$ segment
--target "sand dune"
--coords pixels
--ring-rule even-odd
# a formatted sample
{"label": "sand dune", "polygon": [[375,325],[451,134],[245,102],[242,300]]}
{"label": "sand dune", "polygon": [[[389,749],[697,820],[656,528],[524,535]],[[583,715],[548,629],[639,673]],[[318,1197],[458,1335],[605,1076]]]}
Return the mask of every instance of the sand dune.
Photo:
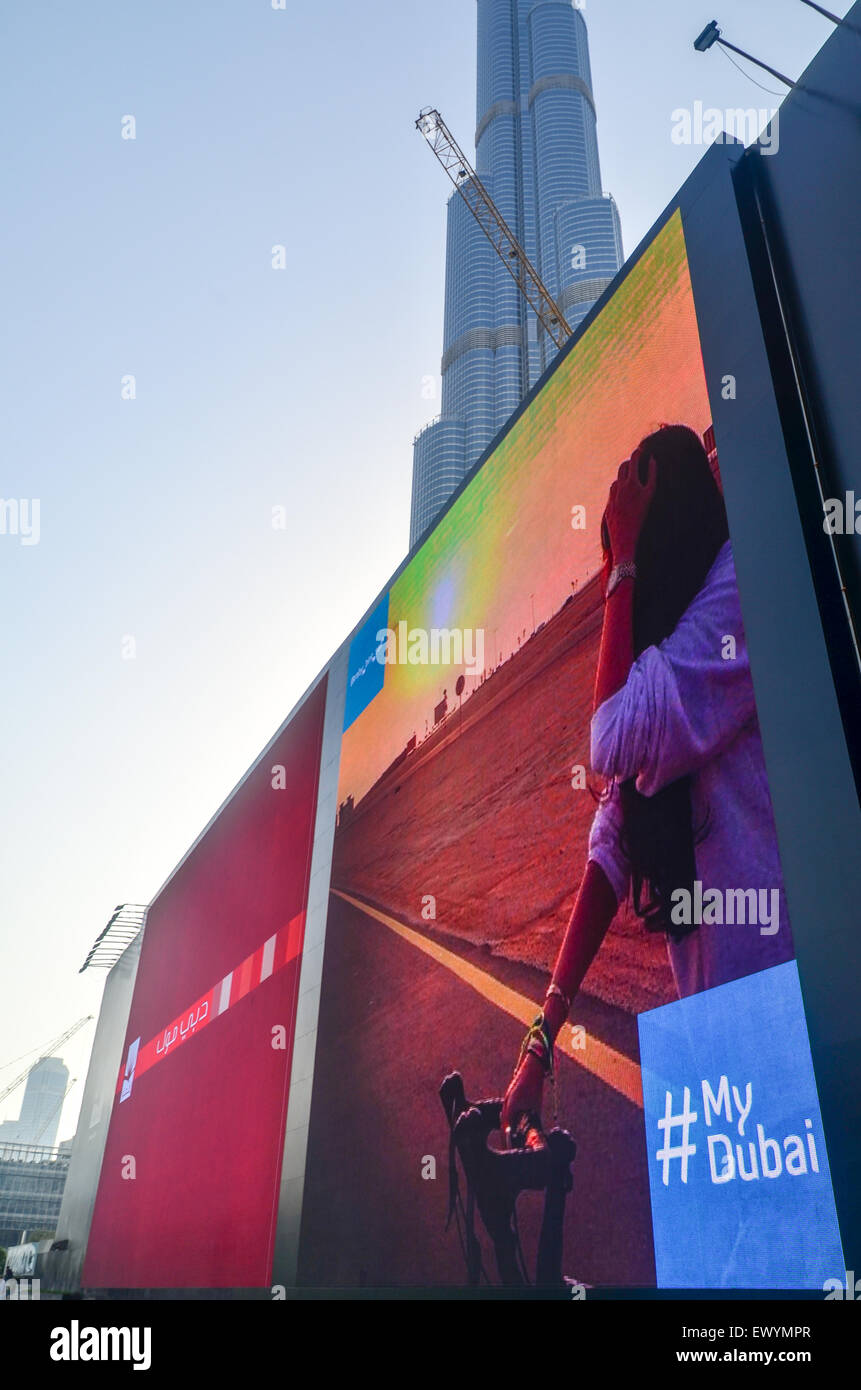
{"label": "sand dune", "polygon": [[[596,802],[588,789],[572,790],[571,771],[575,763],[589,768],[589,722],[601,621],[600,590],[594,579],[496,671],[417,748],[381,777],[348,817],[343,817],[336,836],[333,885],[366,897],[414,925],[487,947],[492,953],[550,970],[582,878],[589,830]],[[663,939],[647,933],[628,908],[621,909],[583,987],[600,999],[634,1014],[676,998]],[[422,902],[428,894],[436,899],[436,921],[422,918]]]}

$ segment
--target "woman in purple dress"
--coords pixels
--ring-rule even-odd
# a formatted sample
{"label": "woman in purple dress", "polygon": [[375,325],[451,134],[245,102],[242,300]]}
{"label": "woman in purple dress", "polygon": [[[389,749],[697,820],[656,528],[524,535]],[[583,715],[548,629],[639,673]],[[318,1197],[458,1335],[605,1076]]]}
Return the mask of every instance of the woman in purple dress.
{"label": "woman in purple dress", "polygon": [[646,929],[664,933],[679,996],[686,996],[792,959],[793,951],[768,784],[723,497],[698,434],[684,426],[665,426],[646,438],[620,468],[603,517],[604,612],[591,731],[591,766],[608,784],[591,829],[587,865],[541,1012],[526,1037],[505,1101],[502,1126],[516,1143],[540,1108],[544,1080],[551,1067],[554,1041],[620,904],[629,896]]}

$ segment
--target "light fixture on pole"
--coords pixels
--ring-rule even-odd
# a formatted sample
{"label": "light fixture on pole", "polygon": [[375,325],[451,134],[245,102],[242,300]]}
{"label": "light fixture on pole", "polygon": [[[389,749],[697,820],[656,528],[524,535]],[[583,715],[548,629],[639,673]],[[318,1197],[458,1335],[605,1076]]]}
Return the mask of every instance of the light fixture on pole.
{"label": "light fixture on pole", "polygon": [[790,88],[794,88],[797,84],[782,73],[726,40],[722,36],[717,21],[711,21],[694,42],[694,48],[700,52],[705,52],[716,43],[734,52],[763,69],[784,83]]}

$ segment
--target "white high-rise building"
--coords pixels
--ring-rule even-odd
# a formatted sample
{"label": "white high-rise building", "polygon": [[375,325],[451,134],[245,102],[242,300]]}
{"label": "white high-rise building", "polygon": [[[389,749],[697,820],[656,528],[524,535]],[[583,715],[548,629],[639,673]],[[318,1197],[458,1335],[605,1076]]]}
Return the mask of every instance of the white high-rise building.
{"label": "white high-rise building", "polygon": [[59,1057],[40,1058],[28,1075],[18,1120],[4,1122],[0,1127],[0,1143],[11,1143],[38,1145],[51,1148],[55,1146],[69,1075],[68,1070]]}

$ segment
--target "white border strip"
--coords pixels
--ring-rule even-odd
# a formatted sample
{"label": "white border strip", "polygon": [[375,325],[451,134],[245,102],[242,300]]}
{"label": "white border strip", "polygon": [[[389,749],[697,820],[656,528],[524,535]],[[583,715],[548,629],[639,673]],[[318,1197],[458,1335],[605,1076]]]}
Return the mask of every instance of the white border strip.
{"label": "white border strip", "polygon": [[338,781],[346,695],[349,641],[341,646],[328,667],[328,683],[303,951],[300,968],[289,1095],[277,1217],[272,1276],[273,1285],[292,1287],[296,1284],[317,1033],[337,808]]}

